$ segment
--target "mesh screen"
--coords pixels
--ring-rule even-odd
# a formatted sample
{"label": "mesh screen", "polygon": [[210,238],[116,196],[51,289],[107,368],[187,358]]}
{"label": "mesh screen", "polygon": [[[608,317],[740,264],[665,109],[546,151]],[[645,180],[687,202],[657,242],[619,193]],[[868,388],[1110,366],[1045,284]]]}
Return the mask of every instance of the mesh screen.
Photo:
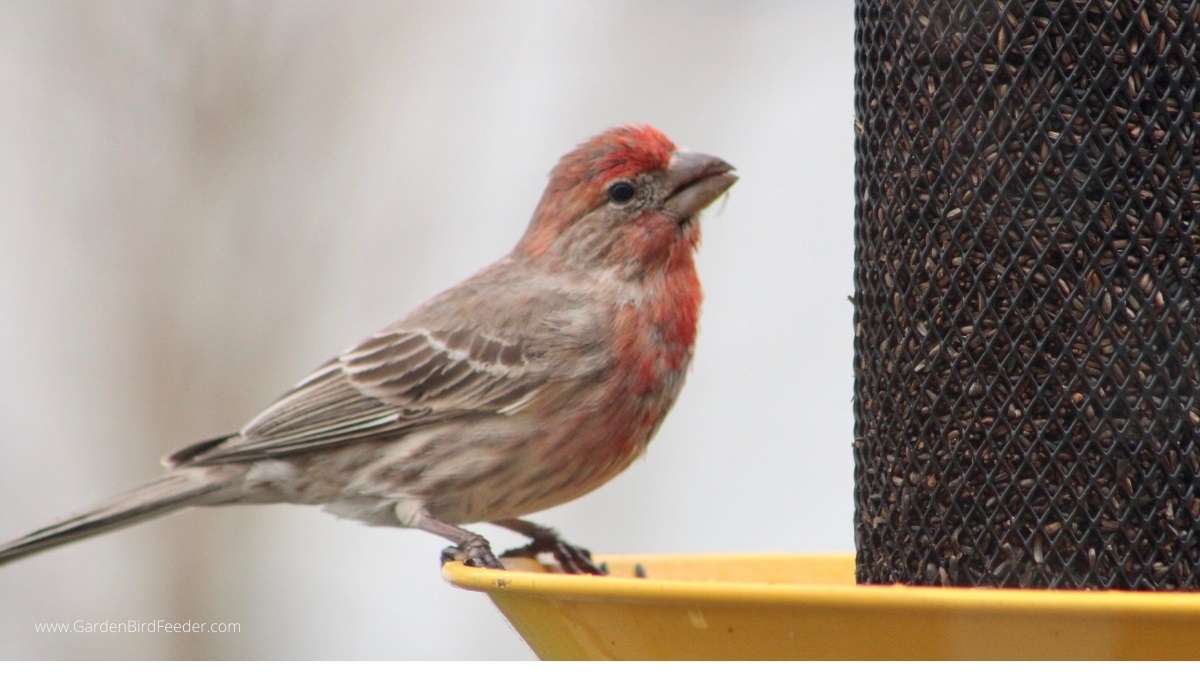
{"label": "mesh screen", "polygon": [[1200,248],[1197,111],[1199,2],[1125,1],[858,0],[856,4],[856,124],[855,419],[857,575],[860,582],[1022,587],[1171,589],[1200,587],[1200,355]]}

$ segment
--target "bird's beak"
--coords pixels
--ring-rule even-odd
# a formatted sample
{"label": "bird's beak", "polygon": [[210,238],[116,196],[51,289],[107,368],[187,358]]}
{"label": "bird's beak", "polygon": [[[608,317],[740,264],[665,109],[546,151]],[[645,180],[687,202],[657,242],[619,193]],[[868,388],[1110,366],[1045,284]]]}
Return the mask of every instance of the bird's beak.
{"label": "bird's beak", "polygon": [[734,167],[717,157],[691,152],[675,152],[669,162],[666,171],[666,183],[668,195],[664,203],[664,210],[674,215],[681,224],[704,209],[736,182],[738,177],[732,173]]}

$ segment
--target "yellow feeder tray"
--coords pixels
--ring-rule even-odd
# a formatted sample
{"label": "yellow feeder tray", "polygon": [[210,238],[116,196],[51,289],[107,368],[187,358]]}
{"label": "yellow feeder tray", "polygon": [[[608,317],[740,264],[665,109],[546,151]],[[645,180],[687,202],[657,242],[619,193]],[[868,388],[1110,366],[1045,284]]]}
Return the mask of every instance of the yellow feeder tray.
{"label": "yellow feeder tray", "polygon": [[[484,570],[449,562],[442,576],[459,588],[485,592],[541,659],[1200,659],[1200,593],[973,589],[855,585],[853,554],[748,555],[628,555],[603,557],[611,573],[608,577],[573,576],[549,572],[532,560],[506,559],[510,571]],[[634,567],[641,563],[647,578],[635,578]]]}

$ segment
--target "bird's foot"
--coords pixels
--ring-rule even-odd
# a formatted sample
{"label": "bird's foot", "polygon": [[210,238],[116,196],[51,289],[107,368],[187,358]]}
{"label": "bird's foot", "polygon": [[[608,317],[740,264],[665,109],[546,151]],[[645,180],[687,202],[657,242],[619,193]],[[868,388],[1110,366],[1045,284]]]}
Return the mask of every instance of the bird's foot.
{"label": "bird's foot", "polygon": [[503,566],[491,550],[487,542],[480,537],[478,541],[470,541],[458,546],[449,546],[441,551],[441,561],[443,565],[451,561],[460,561],[469,567],[504,570]]}
{"label": "bird's foot", "polygon": [[607,570],[593,561],[589,550],[569,543],[563,540],[555,533],[547,528],[547,532],[535,536],[530,543],[504,552],[500,557],[524,557],[535,558],[542,553],[548,553],[552,555],[564,572],[571,574],[586,574],[602,576],[607,574]]}

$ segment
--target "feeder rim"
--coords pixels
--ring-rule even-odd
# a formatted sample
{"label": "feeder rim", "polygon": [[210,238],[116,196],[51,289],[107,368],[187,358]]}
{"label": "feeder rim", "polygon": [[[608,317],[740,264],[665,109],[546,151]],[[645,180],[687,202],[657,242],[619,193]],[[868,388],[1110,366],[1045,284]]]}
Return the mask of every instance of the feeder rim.
{"label": "feeder rim", "polygon": [[[700,598],[707,604],[730,605],[803,604],[812,608],[872,607],[879,610],[942,609],[961,613],[1011,611],[1025,615],[1074,613],[1084,615],[1120,613],[1131,615],[1194,615],[1200,611],[1200,592],[1176,591],[1080,590],[923,587],[899,585],[859,585],[851,583],[696,581],[643,579],[621,576],[595,577],[536,571],[533,562],[509,560],[505,562],[525,565],[529,570],[494,570],[468,567],[455,560],[442,566],[442,577],[453,586],[467,590],[574,601],[590,601],[621,599],[633,602],[692,604]],[[800,560],[847,565],[847,570],[853,570],[853,553],[751,553],[717,554],[630,554],[595,556],[612,567],[630,567],[639,561],[647,566],[683,560],[702,561],[732,566],[775,562],[793,564]]]}

